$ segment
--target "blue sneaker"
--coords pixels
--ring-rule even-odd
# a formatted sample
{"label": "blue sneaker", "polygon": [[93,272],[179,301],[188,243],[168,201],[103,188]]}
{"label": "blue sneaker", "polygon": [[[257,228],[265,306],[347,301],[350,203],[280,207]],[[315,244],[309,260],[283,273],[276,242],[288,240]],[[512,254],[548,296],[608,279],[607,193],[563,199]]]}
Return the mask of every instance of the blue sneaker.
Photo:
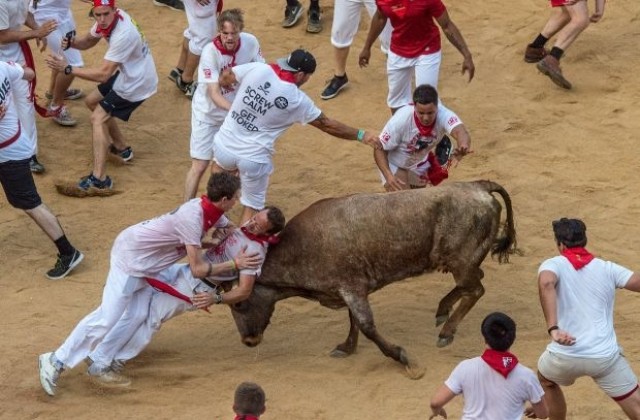
{"label": "blue sneaker", "polygon": [[78,184],[78,188],[85,191],[89,190],[91,188],[102,189],[100,190],[109,189],[113,189],[113,183],[110,177],[108,175],[103,182],[97,178],[92,174],[83,177]]}
{"label": "blue sneaker", "polygon": [[128,162],[133,159],[133,152],[131,147],[126,147],[126,148],[122,150],[118,150],[114,145],[110,145],[109,152],[114,155],[120,157],[123,161]]}

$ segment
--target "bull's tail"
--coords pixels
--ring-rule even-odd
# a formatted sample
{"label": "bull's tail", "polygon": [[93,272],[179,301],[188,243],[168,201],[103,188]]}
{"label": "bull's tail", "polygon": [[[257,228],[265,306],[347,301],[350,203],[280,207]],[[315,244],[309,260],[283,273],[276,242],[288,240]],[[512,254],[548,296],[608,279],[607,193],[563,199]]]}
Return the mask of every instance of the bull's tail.
{"label": "bull's tail", "polygon": [[498,193],[502,198],[505,204],[506,212],[506,219],[501,233],[494,241],[491,251],[492,258],[497,254],[499,263],[505,263],[509,262],[509,254],[517,252],[517,248],[516,233],[514,223],[512,205],[510,197],[506,190],[500,185],[491,181],[482,181],[484,188],[490,193]]}

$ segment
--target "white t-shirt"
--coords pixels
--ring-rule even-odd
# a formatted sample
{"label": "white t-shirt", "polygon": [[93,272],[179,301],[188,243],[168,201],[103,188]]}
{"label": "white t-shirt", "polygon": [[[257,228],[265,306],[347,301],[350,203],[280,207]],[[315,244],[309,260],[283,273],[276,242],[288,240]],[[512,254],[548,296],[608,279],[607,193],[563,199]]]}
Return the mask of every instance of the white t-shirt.
{"label": "white t-shirt", "polygon": [[[254,269],[244,269],[240,270],[240,274],[259,276],[261,272],[261,268],[267,253],[268,247],[268,243],[263,243],[249,239],[239,228],[237,228],[219,244],[215,247],[208,250],[205,255],[208,260],[213,263],[221,263],[232,259],[246,246],[246,253],[257,253],[260,258],[260,264],[258,268]],[[228,271],[220,273],[209,278],[210,280],[219,281],[232,281],[238,279],[239,276],[237,272],[228,269]]]}
{"label": "white t-shirt", "polygon": [[[219,74],[224,70],[233,66],[253,62],[258,62],[265,63],[261,53],[259,43],[256,37],[247,33],[240,33],[240,46],[237,52],[233,55],[224,54],[215,46],[213,41],[208,43],[204,48],[201,56],[198,71],[198,84],[201,85],[195,92],[192,102],[192,112],[197,119],[212,124],[217,125],[221,124],[227,114],[226,110],[217,108],[211,99],[207,88],[207,84],[218,83]],[[233,88],[227,89],[221,87],[222,95],[232,103],[236,95],[236,90]]]}
{"label": "white t-shirt", "polygon": [[[131,102],[143,101],[153,95],[157,89],[158,79],[153,58],[144,35],[136,22],[124,11],[117,9],[121,18],[116,17],[118,21],[108,41],[109,47],[103,59],[119,64],[119,74],[113,86],[113,90],[121,97]],[[92,27],[90,32],[93,37],[100,38],[96,31],[98,26],[96,22]]]}
{"label": "white t-shirt", "polygon": [[389,120],[383,129],[379,137],[384,150],[388,151],[388,160],[390,164],[400,168],[405,168],[419,175],[423,174],[429,166],[427,159],[428,152],[433,149],[445,134],[450,134],[453,129],[463,123],[456,114],[440,103],[437,108],[436,119],[432,127],[430,134],[425,136],[421,135],[414,119],[414,105],[407,105],[399,109]]}
{"label": "white t-shirt", "polygon": [[39,19],[44,20],[52,19],[59,20],[67,19],[68,15],[70,14],[71,0],[37,0],[37,9],[34,9],[33,4],[34,0],[30,0],[29,10],[34,16],[37,14]]}
{"label": "white t-shirt", "polygon": [[552,342],[546,347],[550,351],[570,356],[589,358],[603,358],[612,356],[619,352],[613,321],[613,312],[616,288],[623,288],[634,273],[626,268],[612,262],[596,258],[579,270],[575,270],[567,258],[563,256],[557,256],[544,261],[537,272],[552,271],[558,279],[556,287],[557,299],[557,314],[558,326],[576,338],[576,343],[571,346],[565,346]]}
{"label": "white t-shirt", "polygon": [[35,152],[36,146],[34,142],[30,142],[28,137],[25,134],[24,127],[19,126],[19,118],[13,92],[12,85],[22,80],[24,72],[21,66],[11,62],[6,62],[0,61],[0,106],[4,106],[6,110],[5,116],[0,119],[0,144],[14,137],[18,132],[19,128],[21,133],[17,140],[6,146],[0,148],[0,163],[12,160],[21,160],[30,158]]}
{"label": "white t-shirt", "polygon": [[281,80],[270,65],[262,63],[250,63],[234,67],[233,71],[239,83],[236,97],[214,141],[238,157],[259,163],[270,163],[274,150],[274,143],[283,132],[296,122],[306,124],[318,118],[322,112],[311,99],[294,84]]}
{"label": "white t-shirt", "polygon": [[[206,232],[204,230],[203,212],[200,198],[195,198],[183,204],[176,209],[159,217],[136,224],[122,231],[115,240],[111,253],[111,263],[115,265],[129,275],[138,277],[151,276],[175,263],[187,255],[185,245],[191,245],[200,247],[202,238]],[[226,227],[229,223],[228,219],[223,215],[214,226],[217,228]]]}
{"label": "white t-shirt", "polygon": [[[21,30],[23,24],[25,23],[28,11],[28,0],[0,0],[0,30]],[[0,44],[0,61],[13,61],[24,64],[24,58],[18,42],[13,42],[8,44]]]}
{"label": "white t-shirt", "polygon": [[544,392],[534,372],[520,363],[505,378],[493,369],[479,356],[459,363],[445,382],[446,386],[455,394],[463,394],[464,404],[462,420],[522,420],[526,402],[538,403],[543,398]]}

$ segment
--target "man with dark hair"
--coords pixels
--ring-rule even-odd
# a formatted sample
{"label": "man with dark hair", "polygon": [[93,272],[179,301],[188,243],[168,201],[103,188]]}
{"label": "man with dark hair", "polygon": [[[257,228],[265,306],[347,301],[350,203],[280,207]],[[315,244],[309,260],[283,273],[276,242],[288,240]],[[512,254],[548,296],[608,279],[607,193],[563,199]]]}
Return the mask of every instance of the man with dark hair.
{"label": "man with dark hair", "polygon": [[423,187],[429,184],[436,185],[448,176],[447,170],[441,166],[448,167],[449,153],[440,162],[435,155],[436,148],[446,135],[451,135],[456,141],[458,147],[454,151],[454,158],[457,162],[470,151],[470,137],[464,125],[457,115],[439,102],[437,90],[432,85],[420,85],[413,91],[413,104],[401,107],[389,120],[380,134],[381,149],[374,149],[374,159],[379,169],[383,185],[387,191],[395,191],[417,187]]}
{"label": "man with dark hair", "polygon": [[540,300],[551,341],[538,361],[538,375],[544,389],[551,420],[565,420],[567,412],[566,404],[561,386],[571,386],[577,378],[584,376],[592,377],[600,388],[619,405],[628,417],[634,419],[640,418],[640,394],[637,378],[618,345],[613,323],[613,312],[616,289],[622,288],[636,292],[640,292],[640,275],[618,264],[595,257],[585,249],[587,243],[586,226],[582,220],[563,218],[553,222],[552,227],[559,256],[548,259],[541,264],[538,274]]}
{"label": "man with dark hair", "polygon": [[[242,250],[233,258],[214,264],[204,258],[201,251],[202,238],[212,227],[223,228],[230,224],[224,213],[234,206],[238,199],[240,184],[238,178],[229,174],[221,173],[212,175],[209,182],[206,196],[186,202],[176,209],[161,216],[134,225],[121,232],[112,246],[110,267],[105,286],[101,305],[80,322],[65,341],[56,351],[42,354],[39,359],[41,385],[47,394],[54,395],[59,376],[64,368],[72,368],[85,359],[100,341],[104,339],[126,310],[135,310],[136,302],[145,302],[143,294],[151,294],[152,290],[145,278],[154,276],[186,256],[191,274],[195,277],[205,277],[226,271],[231,267],[242,269],[255,267],[260,260],[256,254],[249,254]],[[88,372],[98,383],[109,386],[128,386],[130,381],[113,372],[110,366],[115,350],[111,348],[92,361]]]}
{"label": "man with dark hair", "polygon": [[516,339],[516,324],[507,314],[495,312],[488,315],[481,324],[481,329],[487,348],[481,356],[463,361],[455,368],[443,386],[438,389],[432,398],[431,403],[432,414],[430,420],[439,416],[448,418],[444,406],[457,395],[464,394],[464,407],[461,419],[508,420],[518,420],[522,418],[526,402],[529,401],[533,404],[531,410],[537,418],[547,418],[547,409],[543,397],[544,393],[533,371],[519,363],[517,357],[508,351]]}
{"label": "man with dark hair", "polygon": [[236,415],[235,420],[257,420],[266,410],[265,402],[266,400],[264,391],[258,384],[250,382],[244,382],[239,384],[235,391],[233,409]]}

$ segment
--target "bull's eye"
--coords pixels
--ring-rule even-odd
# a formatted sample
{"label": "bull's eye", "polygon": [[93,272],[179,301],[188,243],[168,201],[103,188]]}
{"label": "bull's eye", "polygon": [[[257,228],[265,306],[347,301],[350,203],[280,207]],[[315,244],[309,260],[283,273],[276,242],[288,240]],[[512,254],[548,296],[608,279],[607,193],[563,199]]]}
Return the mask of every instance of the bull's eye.
{"label": "bull's eye", "polygon": [[239,312],[246,312],[249,307],[248,303],[245,301],[240,301],[242,302],[238,302],[232,305],[234,310],[238,311]]}

